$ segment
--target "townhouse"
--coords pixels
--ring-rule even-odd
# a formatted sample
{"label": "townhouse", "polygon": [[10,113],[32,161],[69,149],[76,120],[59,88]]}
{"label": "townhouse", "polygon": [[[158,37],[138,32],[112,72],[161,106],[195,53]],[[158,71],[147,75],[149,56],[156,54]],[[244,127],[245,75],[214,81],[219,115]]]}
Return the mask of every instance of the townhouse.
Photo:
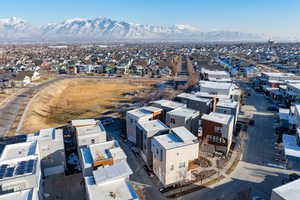
{"label": "townhouse", "polygon": [[166,113],[173,110],[177,108],[186,107],[186,105],[185,104],[174,101],[162,99],[163,100],[159,100],[151,102],[151,105],[155,107],[161,108],[163,112],[162,115],[161,120],[164,124],[165,123],[166,117]]}
{"label": "townhouse", "polygon": [[43,171],[44,176],[47,176],[55,174],[63,174],[65,170],[66,166],[66,160],[64,146],[63,129],[49,128],[47,129],[43,129],[36,133],[27,135],[27,141],[29,142],[33,141],[37,141],[39,150],[39,155],[41,162],[41,167]]}
{"label": "townhouse", "polygon": [[137,134],[137,146],[141,152],[141,156],[148,166],[148,167],[152,168],[153,164],[152,161],[153,157],[151,147],[151,140],[156,136],[161,135],[168,134],[170,130],[169,129],[165,124],[158,120],[152,120],[150,121],[146,121],[138,122],[136,136]]}
{"label": "townhouse", "polygon": [[181,93],[175,97],[175,100],[180,102],[187,105],[186,106],[186,107],[192,109],[200,111],[201,114],[208,114],[212,111],[214,110],[215,104],[216,103],[215,99],[207,98],[200,97],[194,94],[188,93]]}
{"label": "townhouse", "polygon": [[78,149],[78,153],[80,150],[80,148],[88,145],[93,144],[101,143],[107,141],[107,135],[105,129],[100,121],[93,119],[84,119],[80,120],[73,120],[72,119],[71,124],[76,130],[76,134],[75,132],[77,143]]}
{"label": "townhouse", "polygon": [[232,142],[234,123],[234,116],[232,115],[224,114],[213,112],[209,114],[205,114],[201,117],[202,131],[202,139],[205,143],[213,146],[215,150],[224,153],[226,156],[230,150],[230,149]]}
{"label": "townhouse", "polygon": [[187,108],[181,107],[183,108],[178,108],[174,110],[167,112],[166,119],[166,125],[170,127],[170,128],[174,128],[182,126],[186,127],[187,129],[197,136],[198,136],[199,125],[200,113],[198,110],[195,110]]}
{"label": "townhouse", "polygon": [[82,172],[84,177],[89,176],[91,176],[93,171],[94,170],[100,167],[105,167],[120,163],[125,161],[126,163],[127,158],[126,154],[124,152],[117,141],[113,140],[114,141],[109,141],[97,144],[93,144],[88,146],[82,147],[80,150],[80,156]]}
{"label": "townhouse", "polygon": [[171,133],[158,136],[154,137],[152,141],[153,166],[153,170],[156,175],[160,181],[164,185],[169,185],[183,181],[187,181],[192,179],[192,174],[190,168],[190,163],[194,160],[198,158],[199,152],[199,143],[196,137],[184,127],[179,127],[171,129]]}
{"label": "townhouse", "polygon": [[126,116],[126,125],[127,139],[133,143],[136,144],[136,131],[137,123],[143,121],[147,121],[156,119],[160,119],[162,115],[163,111],[161,108],[159,108],[151,106],[147,106],[139,108],[129,111],[127,111]]}

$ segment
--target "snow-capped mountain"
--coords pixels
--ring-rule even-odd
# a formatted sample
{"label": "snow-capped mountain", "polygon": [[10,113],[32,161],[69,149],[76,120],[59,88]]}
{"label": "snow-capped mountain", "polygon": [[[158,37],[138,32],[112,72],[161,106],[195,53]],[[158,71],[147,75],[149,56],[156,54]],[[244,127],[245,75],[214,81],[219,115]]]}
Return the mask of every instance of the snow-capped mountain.
{"label": "snow-capped mountain", "polygon": [[0,19],[0,41],[8,40],[13,41],[23,40],[39,42],[40,41],[87,41],[132,40],[159,40],[172,41],[176,40],[203,41],[234,41],[257,40],[265,39],[260,36],[246,33],[225,31],[203,32],[197,28],[193,27],[189,25],[181,24],[174,25],[170,27],[136,24],[120,21],[116,21],[108,18],[102,17],[91,19],[86,19],[78,18],[66,20],[60,23],[44,25],[37,27],[31,25],[24,20],[13,17],[9,19]]}

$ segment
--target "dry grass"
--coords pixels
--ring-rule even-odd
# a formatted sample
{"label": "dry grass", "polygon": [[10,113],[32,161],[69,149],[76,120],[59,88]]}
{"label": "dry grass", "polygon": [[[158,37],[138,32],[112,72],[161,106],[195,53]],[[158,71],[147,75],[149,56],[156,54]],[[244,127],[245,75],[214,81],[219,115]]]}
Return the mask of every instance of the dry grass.
{"label": "dry grass", "polygon": [[76,119],[96,117],[100,116],[104,112],[106,112],[116,107],[126,101],[130,101],[130,97],[124,97],[122,93],[132,92],[138,90],[150,88],[154,81],[147,81],[137,80],[133,81],[127,80],[116,80],[82,79],[69,79],[67,80],[59,81],[42,90],[33,100],[29,108],[25,121],[23,125],[22,132],[29,133],[34,132],[43,128],[59,126],[64,124],[71,120]]}

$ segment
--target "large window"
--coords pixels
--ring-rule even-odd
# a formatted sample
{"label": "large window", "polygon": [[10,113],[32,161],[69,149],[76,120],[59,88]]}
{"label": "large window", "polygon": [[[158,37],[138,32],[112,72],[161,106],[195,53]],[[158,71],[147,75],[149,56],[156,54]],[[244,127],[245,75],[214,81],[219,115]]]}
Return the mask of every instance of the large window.
{"label": "large window", "polygon": [[170,167],[170,171],[173,171],[174,170],[174,166],[173,163]]}
{"label": "large window", "polygon": [[184,168],[185,166],[185,162],[181,162],[180,164],[179,162],[179,168]]}
{"label": "large window", "polygon": [[170,121],[172,124],[175,124],[175,119],[173,118],[171,118]]}
{"label": "large window", "polygon": [[216,127],[214,128],[216,133],[222,133],[222,127]]}

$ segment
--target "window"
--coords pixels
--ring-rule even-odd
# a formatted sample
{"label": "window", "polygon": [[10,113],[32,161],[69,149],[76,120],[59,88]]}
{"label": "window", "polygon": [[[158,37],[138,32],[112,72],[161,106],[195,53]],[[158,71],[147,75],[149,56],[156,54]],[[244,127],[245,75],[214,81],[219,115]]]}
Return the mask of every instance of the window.
{"label": "window", "polygon": [[215,132],[218,133],[222,133],[222,127],[215,127]]}
{"label": "window", "polygon": [[91,144],[95,144],[95,139],[91,139]]}
{"label": "window", "polygon": [[174,165],[171,165],[170,167],[170,171],[173,171],[174,169]]}
{"label": "window", "polygon": [[163,161],[163,152],[164,151],[160,150],[160,161]]}
{"label": "window", "polygon": [[172,124],[175,124],[175,119],[173,118],[171,118],[170,121]]}
{"label": "window", "polygon": [[130,123],[133,123],[134,122],[133,119],[130,119]]}
{"label": "window", "polygon": [[179,168],[184,168],[185,166],[185,162],[181,162],[180,164],[179,162]]}

